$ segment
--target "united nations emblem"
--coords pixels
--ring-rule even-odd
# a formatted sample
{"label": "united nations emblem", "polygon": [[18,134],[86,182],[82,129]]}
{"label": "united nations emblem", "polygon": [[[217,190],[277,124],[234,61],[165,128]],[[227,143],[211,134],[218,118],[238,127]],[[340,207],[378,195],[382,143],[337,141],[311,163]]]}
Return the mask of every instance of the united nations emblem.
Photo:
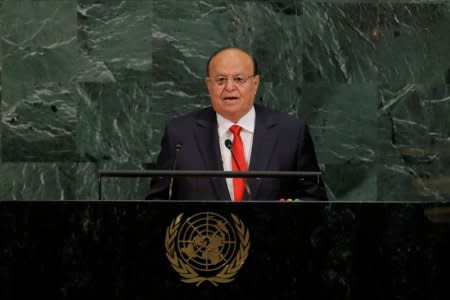
{"label": "united nations emblem", "polygon": [[204,282],[209,282],[216,286],[220,283],[228,283],[234,280],[235,276],[244,263],[248,255],[250,246],[250,241],[249,232],[242,221],[235,215],[231,213],[232,223],[221,215],[211,212],[200,212],[188,218],[183,221],[183,213],[177,216],[168,227],[166,231],[165,241],[166,255],[170,263],[176,272],[182,277],[181,281],[187,283],[194,283],[197,287]]}

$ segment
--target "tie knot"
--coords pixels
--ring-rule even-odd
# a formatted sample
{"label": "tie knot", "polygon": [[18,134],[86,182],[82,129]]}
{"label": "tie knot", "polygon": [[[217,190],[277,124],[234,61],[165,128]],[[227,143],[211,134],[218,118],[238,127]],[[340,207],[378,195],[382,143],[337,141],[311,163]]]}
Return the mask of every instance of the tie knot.
{"label": "tie knot", "polygon": [[242,128],[243,127],[241,127],[238,125],[232,125],[229,130],[233,133],[234,136],[239,135]]}

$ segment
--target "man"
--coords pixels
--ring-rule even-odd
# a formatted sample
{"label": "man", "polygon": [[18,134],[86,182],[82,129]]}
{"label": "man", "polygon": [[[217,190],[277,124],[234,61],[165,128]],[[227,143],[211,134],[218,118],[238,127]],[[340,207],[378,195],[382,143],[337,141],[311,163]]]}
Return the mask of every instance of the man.
{"label": "man", "polygon": [[[157,169],[171,169],[175,166],[179,170],[272,171],[319,171],[312,141],[306,123],[284,113],[274,111],[255,105],[254,100],[260,80],[255,59],[239,48],[230,47],[222,49],[213,54],[208,62],[206,83],[211,100],[212,106],[177,118],[169,122],[165,129],[161,150],[157,162]],[[266,178],[260,179],[250,178],[246,180],[241,178],[207,178],[177,177],[173,179],[165,178],[153,178],[151,182],[151,191],[147,199],[214,200],[244,201],[248,199],[255,200],[276,200],[292,198],[309,199],[327,199],[322,181],[318,182],[317,178],[289,179]]]}

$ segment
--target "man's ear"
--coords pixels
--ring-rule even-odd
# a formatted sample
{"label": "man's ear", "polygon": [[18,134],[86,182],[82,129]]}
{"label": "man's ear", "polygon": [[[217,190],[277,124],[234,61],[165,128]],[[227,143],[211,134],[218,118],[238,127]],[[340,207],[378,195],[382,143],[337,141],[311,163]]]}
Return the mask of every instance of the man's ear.
{"label": "man's ear", "polygon": [[205,78],[205,83],[207,87],[209,94],[210,92],[210,86],[211,82],[209,78]]}
{"label": "man's ear", "polygon": [[255,92],[256,92],[259,86],[260,80],[260,75],[256,75],[255,77],[254,75],[254,82],[253,80],[255,87]]}

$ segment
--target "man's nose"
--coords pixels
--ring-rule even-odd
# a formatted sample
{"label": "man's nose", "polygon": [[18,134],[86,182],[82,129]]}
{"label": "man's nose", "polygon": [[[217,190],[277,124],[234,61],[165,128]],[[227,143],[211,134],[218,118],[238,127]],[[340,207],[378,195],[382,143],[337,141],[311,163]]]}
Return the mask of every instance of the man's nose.
{"label": "man's nose", "polygon": [[227,78],[226,82],[225,83],[225,89],[228,90],[234,90],[236,88],[236,84],[234,82],[233,78]]}

